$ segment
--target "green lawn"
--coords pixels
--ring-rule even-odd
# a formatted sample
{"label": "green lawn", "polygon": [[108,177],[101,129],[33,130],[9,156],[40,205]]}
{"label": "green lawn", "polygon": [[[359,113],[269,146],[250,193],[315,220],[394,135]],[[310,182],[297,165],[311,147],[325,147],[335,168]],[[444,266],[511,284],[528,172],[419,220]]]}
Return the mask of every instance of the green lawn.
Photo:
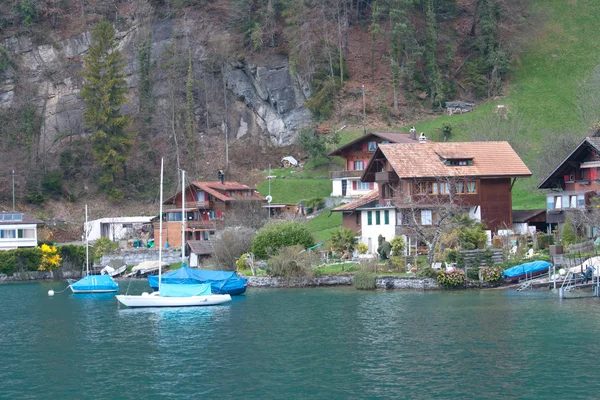
{"label": "green lawn", "polygon": [[[271,186],[270,191],[274,204],[282,203],[289,204],[295,204],[302,200],[318,197],[322,198],[327,197],[331,194],[332,188],[332,184],[330,179],[299,179],[295,178],[279,179],[276,178],[271,180]],[[266,196],[269,192],[269,184],[267,180],[258,185],[257,189],[261,195]]]}
{"label": "green lawn", "polygon": [[332,231],[339,229],[342,225],[342,212],[331,212],[331,214],[329,210],[324,211],[314,218],[308,221],[307,223],[310,230],[313,234],[317,243],[323,242],[326,243],[330,236]]}

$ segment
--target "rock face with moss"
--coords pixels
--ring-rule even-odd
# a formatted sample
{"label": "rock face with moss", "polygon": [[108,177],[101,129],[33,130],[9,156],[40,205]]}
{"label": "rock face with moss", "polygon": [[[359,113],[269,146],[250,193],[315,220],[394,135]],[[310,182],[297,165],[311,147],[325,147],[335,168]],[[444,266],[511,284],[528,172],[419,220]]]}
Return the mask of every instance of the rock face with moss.
{"label": "rock face with moss", "polygon": [[[250,138],[258,143],[278,146],[291,144],[301,129],[311,123],[310,113],[303,104],[309,95],[308,85],[292,77],[287,57],[275,54],[264,56],[260,62],[234,61],[235,57],[229,56],[224,64],[225,82],[214,68],[210,40],[188,40],[196,81],[203,85],[209,81],[209,93],[193,88],[197,102],[192,109],[198,130],[206,134],[222,133],[226,101],[230,134],[232,138]],[[37,44],[26,34],[10,37],[0,42],[0,50],[7,60],[5,68],[0,69],[0,110],[26,102],[34,103],[42,117],[43,133],[40,138],[40,148],[54,150],[57,138],[80,133],[83,127],[82,118],[85,105],[80,97],[82,60],[90,45],[90,31],[51,43]],[[166,45],[175,44],[179,49],[186,45],[186,36],[180,26],[181,20],[167,19],[152,23],[150,39],[153,87],[151,93],[156,107],[154,115],[162,115],[168,111],[169,94],[164,85],[164,64],[160,59]],[[117,31],[118,48],[126,59],[125,74],[131,102],[122,109],[128,113],[136,113],[139,106],[140,74],[139,47],[144,35],[139,25],[131,25],[128,29]],[[194,27],[188,34],[203,38],[223,34],[223,27],[208,22]],[[209,107],[205,107],[208,99]]]}

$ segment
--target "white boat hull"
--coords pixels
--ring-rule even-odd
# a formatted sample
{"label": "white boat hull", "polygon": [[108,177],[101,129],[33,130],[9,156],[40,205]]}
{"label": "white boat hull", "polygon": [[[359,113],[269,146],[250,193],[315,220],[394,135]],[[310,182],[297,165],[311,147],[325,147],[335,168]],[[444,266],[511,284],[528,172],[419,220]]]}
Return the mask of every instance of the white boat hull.
{"label": "white boat hull", "polygon": [[216,305],[231,301],[231,297],[229,294],[221,295],[200,296],[178,297],[162,297],[154,293],[146,295],[119,295],[115,296],[120,303],[128,307],[177,307],[200,306],[207,306]]}

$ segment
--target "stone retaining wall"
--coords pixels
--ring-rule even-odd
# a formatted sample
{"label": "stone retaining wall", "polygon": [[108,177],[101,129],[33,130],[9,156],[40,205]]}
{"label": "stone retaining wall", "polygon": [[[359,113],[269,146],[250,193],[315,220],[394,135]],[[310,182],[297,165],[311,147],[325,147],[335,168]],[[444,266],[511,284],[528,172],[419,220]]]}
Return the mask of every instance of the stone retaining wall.
{"label": "stone retaining wall", "polygon": [[[352,286],[352,275],[341,275],[339,276],[322,276],[311,279],[307,278],[283,278],[261,277],[248,277],[248,287],[272,288],[317,287],[346,286]],[[424,290],[438,290],[441,288],[434,279],[428,278],[407,277],[387,276],[379,276],[376,281],[377,289],[401,289]]]}
{"label": "stone retaining wall", "polygon": [[[122,250],[117,254],[111,254],[102,256],[100,264],[103,265],[108,265],[110,261],[117,259],[121,259],[128,265],[134,266],[146,261],[158,261],[158,249],[154,248],[155,249],[134,249]],[[162,261],[171,264],[181,261],[181,251],[162,251]]]}
{"label": "stone retaining wall", "polygon": [[28,271],[16,272],[11,275],[4,274],[0,274],[0,282],[16,282],[20,281],[41,280],[51,280],[74,279],[79,279],[81,274],[76,271],[62,271],[58,270],[53,272],[49,271]]}

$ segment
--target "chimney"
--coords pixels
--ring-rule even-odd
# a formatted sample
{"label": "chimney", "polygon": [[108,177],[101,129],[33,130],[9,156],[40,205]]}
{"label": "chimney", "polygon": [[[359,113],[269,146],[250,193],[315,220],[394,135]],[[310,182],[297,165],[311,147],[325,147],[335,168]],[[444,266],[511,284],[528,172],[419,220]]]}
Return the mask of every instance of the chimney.
{"label": "chimney", "polygon": [[419,136],[419,143],[425,143],[427,142],[427,138],[422,131]]}
{"label": "chimney", "polygon": [[412,140],[416,140],[416,130],[414,126],[410,129],[409,134],[410,132],[409,138]]}
{"label": "chimney", "polygon": [[224,174],[222,170],[219,170],[218,173],[218,180],[220,184],[224,184]]}

